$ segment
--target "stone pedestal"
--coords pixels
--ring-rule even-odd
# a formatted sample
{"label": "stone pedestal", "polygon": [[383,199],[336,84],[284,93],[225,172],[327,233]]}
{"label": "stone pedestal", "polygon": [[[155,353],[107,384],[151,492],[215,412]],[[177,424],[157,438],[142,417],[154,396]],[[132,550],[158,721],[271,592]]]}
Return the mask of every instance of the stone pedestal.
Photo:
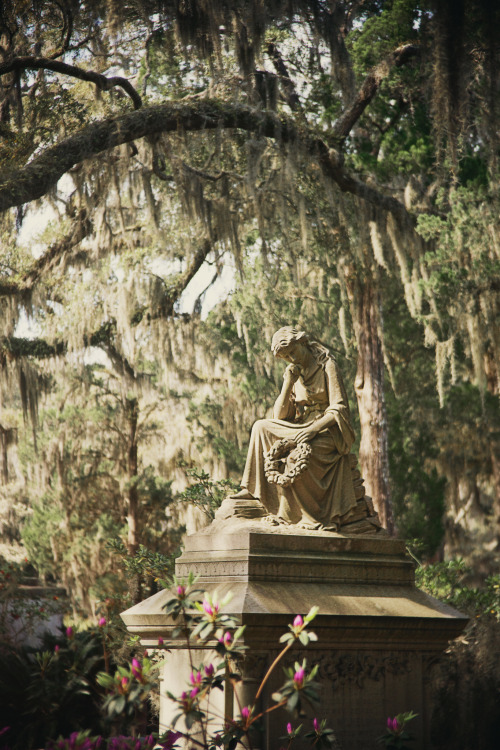
{"label": "stone pedestal", "polygon": [[[218,532],[209,529],[187,538],[184,554],[176,562],[176,576],[184,577],[191,571],[200,575],[198,587],[210,591],[218,590],[219,600],[230,590],[234,596],[225,609],[246,625],[245,642],[251,648],[244,664],[240,699],[245,705],[251,702],[263,675],[279,651],[279,639],[296,614],[306,614],[314,604],[320,608],[311,628],[319,637],[305,649],[294,645],[287,664],[306,657],[309,666],[319,664],[318,678],[322,686],[321,704],[313,713],[335,731],[342,750],[369,750],[376,748],[376,738],[384,733],[386,718],[411,709],[420,715],[410,724],[417,741],[411,744],[417,750],[432,748],[429,737],[430,707],[427,686],[431,665],[465,626],[468,618],[415,588],[413,562],[406,554],[404,542],[379,535],[355,537],[323,532],[300,532],[290,528],[267,529],[263,522],[245,521]],[[162,690],[180,694],[186,687],[189,670],[184,644],[171,638],[172,624],[162,608],[171,593],[162,591],[122,614],[129,631],[140,636],[144,647],[156,647],[160,636],[170,650],[165,659]],[[280,740],[290,716],[279,709],[267,718],[259,744],[259,750],[278,750],[284,743]],[[279,666],[266,688],[261,705],[271,705],[270,695],[284,683],[283,671]],[[168,727],[174,704],[162,696],[160,715],[161,728]],[[212,657],[203,649],[197,649],[196,664]],[[313,714],[299,720],[306,725]]]}

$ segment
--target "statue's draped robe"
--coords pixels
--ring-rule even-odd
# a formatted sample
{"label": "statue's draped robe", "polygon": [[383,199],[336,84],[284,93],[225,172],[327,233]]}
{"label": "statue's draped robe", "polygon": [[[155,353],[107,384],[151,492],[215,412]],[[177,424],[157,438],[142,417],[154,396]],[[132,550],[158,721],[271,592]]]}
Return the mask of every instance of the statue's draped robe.
{"label": "statue's draped robe", "polygon": [[[334,528],[347,520],[356,503],[348,454],[355,438],[346,393],[340,373],[335,362],[329,359],[300,376],[294,385],[288,415],[292,421],[277,419],[265,419],[257,421],[253,426],[245,469],[241,484],[262,503],[268,512],[294,524],[300,523],[314,527]],[[294,438],[299,430],[311,424],[325,414],[334,414],[335,423],[318,433],[310,442],[312,451],[306,471],[295,479],[291,485],[282,488],[267,481],[264,471],[264,455],[276,441],[285,438]]]}

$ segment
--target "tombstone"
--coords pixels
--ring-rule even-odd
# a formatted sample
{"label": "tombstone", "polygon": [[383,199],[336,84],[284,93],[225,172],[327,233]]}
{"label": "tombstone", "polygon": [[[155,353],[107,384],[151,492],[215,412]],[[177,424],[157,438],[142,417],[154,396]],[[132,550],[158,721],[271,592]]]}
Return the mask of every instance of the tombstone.
{"label": "tombstone", "polygon": [[[249,649],[243,663],[234,706],[227,691],[212,706],[219,716],[238,715],[237,705],[251,705],[264,675],[281,649],[279,639],[296,616],[318,606],[320,611],[310,627],[319,637],[305,648],[296,643],[288,655],[287,665],[306,658],[308,665],[319,665],[317,679],[321,686],[320,705],[293,724],[311,722],[313,716],[327,720],[342,750],[371,750],[385,730],[387,717],[410,711],[418,714],[411,726],[415,750],[429,750],[431,710],[429,685],[432,668],[450,640],[462,633],[468,618],[415,588],[414,562],[407,553],[404,541],[389,536],[381,526],[370,499],[366,497],[355,457],[350,452],[354,437],[344,385],[336,363],[324,347],[300,331],[285,326],[273,336],[272,353],[289,361],[272,419],[260,420],[253,427],[241,492],[225,500],[211,525],[186,539],[183,555],[176,561],[176,576],[182,578],[191,572],[199,576],[197,587],[223,598],[230,591],[233,597],[224,609],[245,626],[244,640]],[[162,666],[160,729],[168,729],[178,708],[164,693],[182,694],[188,684],[190,664],[185,641],[173,636],[174,624],[163,608],[172,592],[162,591],[121,614],[130,633],[139,636],[145,648],[156,648],[160,637],[167,652]],[[279,750],[290,716],[280,708],[267,716],[253,744],[254,750]],[[273,672],[259,698],[258,711],[273,704],[271,696],[285,682],[281,666]],[[196,665],[213,660],[213,652],[195,641],[191,647]],[[311,745],[300,741],[292,745],[299,750]]]}

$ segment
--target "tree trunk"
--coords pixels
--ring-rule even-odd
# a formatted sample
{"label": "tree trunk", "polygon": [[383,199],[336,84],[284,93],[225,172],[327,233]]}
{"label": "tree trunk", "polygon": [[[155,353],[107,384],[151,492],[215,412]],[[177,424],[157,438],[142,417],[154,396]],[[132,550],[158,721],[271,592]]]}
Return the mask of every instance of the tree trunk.
{"label": "tree trunk", "polygon": [[[497,549],[500,549],[500,443],[494,425],[489,424],[489,419],[487,423],[487,428],[490,434],[489,446],[493,483],[493,510],[496,527],[497,545]],[[498,397],[500,389],[499,375],[494,356],[490,352],[486,352],[484,359],[484,363],[487,389],[493,396]]]}
{"label": "tree trunk", "polygon": [[[139,410],[137,398],[126,398],[125,411],[127,417],[129,432],[127,463],[128,491],[128,499],[127,521],[128,529],[127,544],[128,556],[133,557],[138,549],[139,543],[138,516],[138,494],[137,489],[138,457],[137,431]],[[135,604],[141,600],[142,588],[141,576],[138,574],[130,578],[130,591]]]}
{"label": "tree trunk", "polygon": [[127,514],[128,534],[127,544],[129,556],[133,556],[138,548],[138,532],[137,525],[138,503],[136,480],[138,469],[137,423],[138,421],[138,407],[137,398],[126,400],[126,411],[129,430],[129,437],[127,463],[127,473],[129,485],[128,492],[128,510]]}
{"label": "tree trunk", "polygon": [[358,351],[358,358],[355,388],[360,417],[361,433],[359,455],[361,471],[365,481],[366,493],[372,498],[382,524],[390,534],[394,534],[394,522],[390,494],[388,450],[388,433],[384,386],[384,364],[382,344],[379,334],[379,329],[381,322],[381,305],[380,294],[375,281],[369,278],[361,279],[352,268],[345,275]]}

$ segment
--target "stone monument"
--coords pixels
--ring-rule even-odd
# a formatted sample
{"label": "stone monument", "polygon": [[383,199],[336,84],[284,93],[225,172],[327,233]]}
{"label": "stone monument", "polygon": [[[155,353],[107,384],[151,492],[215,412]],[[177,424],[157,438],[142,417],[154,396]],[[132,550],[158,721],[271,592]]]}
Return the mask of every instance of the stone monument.
{"label": "stone monument", "polygon": [[[271,419],[260,420],[253,426],[241,491],[223,502],[211,526],[187,538],[183,555],[176,561],[176,576],[185,578],[190,571],[200,576],[197,586],[222,598],[231,590],[233,597],[225,609],[247,627],[244,636],[249,656],[244,659],[238,697],[243,706],[252,702],[261,679],[279,651],[279,639],[295,616],[318,606],[320,611],[312,626],[319,639],[302,650],[295,645],[289,663],[306,657],[309,664],[319,664],[318,679],[322,685],[321,702],[315,714],[333,728],[342,750],[370,750],[384,731],[387,717],[411,710],[419,714],[413,723],[416,750],[429,750],[430,706],[427,681],[433,664],[449,642],[463,630],[468,618],[415,588],[413,560],[407,555],[404,541],[392,538],[382,529],[370,499],[366,497],[356,458],[351,452],[354,436],[345,389],[337,365],[326,348],[295,328],[284,327],[273,336],[272,353],[289,362]],[[173,624],[163,608],[171,593],[162,591],[122,614],[129,632],[139,635],[144,646],[154,648],[161,637],[168,652],[164,661],[160,721],[161,728],[167,728],[176,709],[164,694],[167,689],[178,695],[186,688],[190,668],[184,642],[172,637]],[[256,746],[261,750],[279,750],[289,717],[281,709],[269,715]],[[270,695],[285,681],[280,671],[273,675],[259,699],[264,707],[272,703]],[[197,645],[197,663],[209,658],[205,647]]]}

